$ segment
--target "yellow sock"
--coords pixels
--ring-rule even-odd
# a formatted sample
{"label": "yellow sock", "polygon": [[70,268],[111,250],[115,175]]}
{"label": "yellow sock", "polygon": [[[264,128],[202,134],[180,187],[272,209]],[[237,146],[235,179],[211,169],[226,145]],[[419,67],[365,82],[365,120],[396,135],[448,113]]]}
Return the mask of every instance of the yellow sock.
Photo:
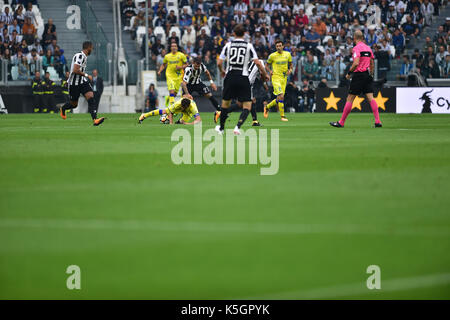
{"label": "yellow sock", "polygon": [[284,102],[278,102],[278,106],[281,118],[282,117],[284,117],[285,116],[284,111]]}
{"label": "yellow sock", "polygon": [[159,109],[154,109],[156,110],[153,110],[147,113],[144,113],[144,118],[148,118],[147,117],[159,115]]}
{"label": "yellow sock", "polygon": [[277,102],[277,100],[276,99],[272,100],[269,104],[268,103],[266,107],[269,109],[275,106]]}
{"label": "yellow sock", "polygon": [[175,97],[174,96],[170,96],[169,99],[169,103],[170,105],[174,104]]}

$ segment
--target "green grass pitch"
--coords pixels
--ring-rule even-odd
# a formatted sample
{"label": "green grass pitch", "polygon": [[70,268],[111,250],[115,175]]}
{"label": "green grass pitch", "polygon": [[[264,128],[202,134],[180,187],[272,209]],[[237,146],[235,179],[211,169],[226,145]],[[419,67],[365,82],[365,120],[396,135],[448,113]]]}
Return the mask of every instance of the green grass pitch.
{"label": "green grass pitch", "polygon": [[[259,115],[265,129],[280,128],[280,167],[277,176],[260,176],[258,165],[173,165],[170,156],[174,143],[170,141],[171,132],[178,127],[161,125],[156,117],[137,125],[137,114],[111,114],[101,127],[92,127],[89,115],[70,115],[65,122],[56,115],[1,115],[0,121],[0,298],[63,299],[236,299],[244,298],[283,299],[317,298],[360,299],[450,299],[450,117],[443,115],[406,115],[382,114],[383,128],[374,130],[372,114],[351,114],[344,129],[331,128],[327,123],[338,119],[338,114],[288,114],[290,121],[282,124],[277,114],[272,112],[268,120]],[[381,290],[368,290],[366,285],[368,265],[378,265],[381,269]],[[81,290],[68,290],[66,269],[70,264],[81,267]],[[211,114],[203,114],[203,129],[214,127]],[[227,128],[233,128],[238,115],[233,114]],[[249,119],[243,129],[251,127]]]}

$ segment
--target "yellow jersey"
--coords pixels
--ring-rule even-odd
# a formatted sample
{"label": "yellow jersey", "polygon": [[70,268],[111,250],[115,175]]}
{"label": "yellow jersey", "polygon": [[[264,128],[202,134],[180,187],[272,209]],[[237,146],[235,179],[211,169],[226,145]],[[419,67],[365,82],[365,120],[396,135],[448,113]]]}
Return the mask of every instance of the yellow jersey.
{"label": "yellow jersey", "polygon": [[180,99],[166,109],[171,113],[174,114],[182,113],[183,115],[183,120],[186,121],[192,118],[193,117],[197,117],[199,114],[198,109],[196,104],[193,100],[189,100],[191,101],[190,105],[187,109],[183,110],[182,111],[181,104],[182,99]]}
{"label": "yellow jersey", "polygon": [[289,67],[289,63],[292,63],[292,58],[291,54],[287,51],[283,51],[281,54],[277,51],[271,54],[270,54],[268,58],[267,63],[272,65],[273,75],[273,76],[277,76],[286,78],[287,76],[287,72]]}
{"label": "yellow jersey", "polygon": [[182,77],[183,71],[184,70],[177,70],[176,67],[184,65],[187,61],[187,57],[181,52],[174,53],[176,54],[169,53],[164,56],[163,63],[166,64],[166,77],[169,78],[178,78]]}

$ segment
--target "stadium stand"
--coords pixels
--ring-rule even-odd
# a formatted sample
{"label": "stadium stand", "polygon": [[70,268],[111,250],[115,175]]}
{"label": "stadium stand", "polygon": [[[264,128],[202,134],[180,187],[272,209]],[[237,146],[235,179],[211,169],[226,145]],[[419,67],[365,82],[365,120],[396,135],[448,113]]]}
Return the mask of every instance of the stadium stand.
{"label": "stadium stand", "polygon": [[[391,0],[321,0],[317,1],[257,0],[197,1],[179,0],[176,7],[172,1],[150,1],[150,24],[149,44],[152,62],[157,62],[162,50],[171,40],[182,39],[189,26],[195,30],[195,42],[189,45],[181,40],[183,50],[190,54],[205,56],[207,52],[215,57],[231,35],[231,30],[235,24],[241,22],[247,25],[249,31],[247,37],[254,45],[263,58],[275,50],[274,41],[279,38],[286,43],[286,49],[291,52],[300,68],[293,76],[293,81],[304,75],[315,82],[321,79],[336,80],[336,76],[342,77],[351,60],[350,52],[352,45],[351,38],[354,31],[359,29],[365,33],[367,43],[372,47],[377,59],[378,77],[394,81],[400,73],[402,66],[402,56],[408,55],[414,68],[418,68],[424,77],[449,78],[449,24],[449,11],[446,1],[436,0]],[[123,28],[135,42],[143,57],[145,51],[142,45],[145,34],[145,20],[142,15],[145,10],[145,1],[135,0],[127,0],[122,2]],[[432,40],[432,52],[428,53],[422,50],[428,37]],[[414,49],[419,49],[418,55],[413,57]],[[172,30],[176,30],[176,37],[172,38]],[[442,31],[435,32],[442,24]]]}
{"label": "stadium stand", "polygon": [[31,79],[36,71],[45,70],[50,69],[52,79],[58,80],[64,76],[64,72],[68,69],[64,51],[60,46],[55,25],[50,17],[45,23],[39,7],[44,1],[39,2],[27,0],[9,1],[0,0],[0,27],[1,31],[0,40],[0,55],[2,62],[2,68],[7,68],[6,77],[12,81],[27,81]]}
{"label": "stadium stand", "polygon": [[[450,10],[446,0],[268,0],[227,0],[223,1],[193,0],[163,1],[149,0],[149,30],[145,29],[145,0],[120,0],[122,42],[128,64],[127,84],[137,84],[140,67],[148,45],[150,54],[149,68],[154,71],[159,67],[170,43],[175,40],[189,57],[200,55],[215,79],[220,83],[216,62],[218,54],[230,38],[233,27],[241,21],[249,28],[245,38],[252,43],[263,60],[275,49],[274,44],[277,39],[281,39],[293,56],[294,71],[289,80],[289,91],[300,98],[287,97],[292,101],[304,99],[305,105],[297,107],[294,102],[292,109],[311,111],[311,96],[317,86],[346,86],[344,76],[351,62],[352,36],[355,30],[362,30],[366,37],[366,42],[372,46],[376,58],[377,78],[380,83],[387,81],[395,85],[405,85],[411,81],[410,75],[422,77],[431,83],[440,79],[450,79]],[[90,38],[97,46],[88,62],[88,71],[97,68],[106,79],[112,82],[113,64],[108,59],[108,47],[114,46],[113,0],[97,0],[93,1],[77,0],[0,0],[0,79],[18,83],[31,80],[37,70],[49,72],[52,80],[62,80],[74,53],[80,50],[82,41]],[[79,6],[81,15],[81,29],[69,29],[66,22],[71,13],[66,11],[72,5]],[[164,83],[165,73],[157,78],[159,83]],[[148,43],[144,40],[148,31]]]}

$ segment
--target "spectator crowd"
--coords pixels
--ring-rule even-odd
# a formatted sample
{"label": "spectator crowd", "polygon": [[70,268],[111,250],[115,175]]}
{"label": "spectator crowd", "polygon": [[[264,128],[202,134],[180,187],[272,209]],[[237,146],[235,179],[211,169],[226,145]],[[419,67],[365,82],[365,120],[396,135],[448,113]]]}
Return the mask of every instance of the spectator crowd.
{"label": "spectator crowd", "polygon": [[[432,24],[433,16],[439,15],[441,0],[342,0],[227,0],[223,1],[187,0],[178,0],[178,18],[173,10],[168,11],[165,1],[160,1],[153,5],[149,2],[149,43],[143,41],[141,51],[145,55],[145,45],[149,46],[151,62],[155,67],[159,67],[170,43],[175,41],[181,50],[189,56],[201,56],[210,71],[215,72],[216,59],[225,43],[231,39],[233,27],[242,22],[247,28],[246,39],[252,42],[258,54],[262,59],[266,59],[270,53],[275,51],[275,41],[280,38],[285,44],[285,50],[290,51],[293,58],[294,67],[301,64],[301,69],[296,68],[289,81],[297,81],[301,70],[301,77],[310,80],[334,80],[337,75],[342,79],[352,60],[351,55],[353,33],[357,30],[364,32],[367,44],[371,46],[378,61],[379,78],[385,77],[390,68],[392,59],[406,59],[403,55],[407,44],[415,44],[420,37],[424,27]],[[418,54],[417,66],[426,77],[449,77],[449,21],[446,25],[440,26],[435,38],[430,40],[425,52]],[[125,29],[130,31],[131,37],[136,37],[136,31],[139,26],[145,26],[145,1],[124,0],[122,4],[122,19]],[[408,57],[409,61],[415,57]]]}
{"label": "spectator crowd", "polygon": [[31,80],[38,71],[43,75],[52,67],[59,78],[63,79],[67,70],[67,62],[64,54],[64,50],[58,46],[56,28],[51,18],[44,25],[42,36],[38,35],[39,22],[36,15],[33,5],[38,5],[38,0],[10,0],[8,6],[1,7],[0,18],[0,60],[8,62],[8,80]]}

